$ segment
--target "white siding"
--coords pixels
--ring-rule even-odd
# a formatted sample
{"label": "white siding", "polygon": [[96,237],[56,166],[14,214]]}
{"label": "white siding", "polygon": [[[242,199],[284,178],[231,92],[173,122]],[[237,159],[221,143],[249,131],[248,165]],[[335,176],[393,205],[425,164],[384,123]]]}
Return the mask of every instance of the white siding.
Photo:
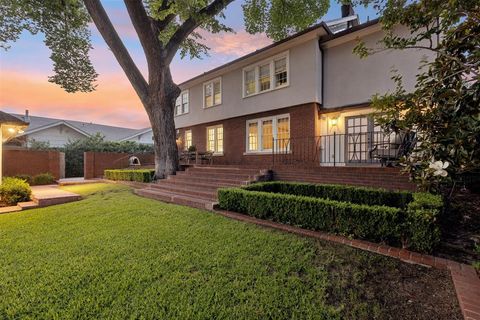
{"label": "white siding", "polygon": [[47,129],[32,133],[27,135],[27,141],[34,140],[40,142],[49,142],[51,147],[63,147],[69,140],[69,139],[73,141],[76,140],[85,138],[85,136],[77,131],[70,128],[70,127],[63,125],[52,127]]}
{"label": "white siding", "polygon": [[[313,39],[289,49],[289,74],[289,86],[279,89],[243,98],[243,71],[244,65],[232,71],[222,75],[222,104],[207,109],[203,109],[203,87],[202,82],[192,87],[184,87],[183,90],[189,89],[190,97],[190,113],[175,117],[176,128],[179,128],[229,118],[271,110],[318,101],[319,97],[319,86],[318,80],[319,66],[318,39]],[[219,76],[215,75],[205,81],[211,80]],[[278,51],[271,56],[278,55]],[[258,62],[266,58],[262,57]]]}

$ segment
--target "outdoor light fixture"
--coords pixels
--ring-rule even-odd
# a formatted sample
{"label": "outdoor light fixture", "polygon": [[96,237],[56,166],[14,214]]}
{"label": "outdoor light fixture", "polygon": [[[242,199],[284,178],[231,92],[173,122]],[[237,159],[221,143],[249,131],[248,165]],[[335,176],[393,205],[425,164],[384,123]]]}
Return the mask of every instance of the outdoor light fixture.
{"label": "outdoor light fixture", "polygon": [[332,127],[337,126],[338,120],[338,118],[332,118],[330,121],[330,123]]}
{"label": "outdoor light fixture", "polygon": [[23,129],[27,127],[28,123],[20,119],[2,111],[0,111],[0,185],[2,181],[2,174],[3,144],[9,140],[15,137],[17,133],[21,134],[23,133]]}

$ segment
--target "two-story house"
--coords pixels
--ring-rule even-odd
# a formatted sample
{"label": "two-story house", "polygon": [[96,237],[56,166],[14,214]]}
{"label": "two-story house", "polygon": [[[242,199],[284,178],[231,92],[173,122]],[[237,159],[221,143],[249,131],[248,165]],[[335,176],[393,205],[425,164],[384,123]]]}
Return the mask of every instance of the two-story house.
{"label": "two-story house", "polygon": [[[421,60],[428,53],[420,50],[394,50],[384,51],[363,59],[352,53],[360,38],[370,47],[375,47],[384,34],[377,19],[359,25],[358,17],[351,12],[340,19],[329,22],[323,22],[266,47],[186,81],[180,85],[182,92],[177,102],[175,121],[179,148],[184,150],[193,145],[199,151],[214,151],[214,164],[251,165],[265,165],[275,161],[287,161],[291,164],[299,163],[311,165],[345,165],[379,162],[372,158],[371,151],[376,143],[389,141],[385,148],[398,148],[390,136],[385,136],[369,116],[372,110],[369,102],[373,94],[386,92],[395,88],[395,84],[391,79],[393,68],[401,74],[407,91],[413,87]],[[399,26],[395,32],[400,34],[407,30]]]}

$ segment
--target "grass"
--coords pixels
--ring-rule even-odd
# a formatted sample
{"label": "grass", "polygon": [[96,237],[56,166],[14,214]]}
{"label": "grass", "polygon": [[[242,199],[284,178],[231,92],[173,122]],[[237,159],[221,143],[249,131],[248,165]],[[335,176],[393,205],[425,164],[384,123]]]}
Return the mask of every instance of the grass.
{"label": "grass", "polygon": [[343,246],[303,238],[234,221],[200,210],[153,201],[135,196],[127,187],[119,185],[93,184],[64,188],[83,195],[86,199],[79,202],[0,216],[0,319],[267,319],[433,319],[461,319],[448,273],[410,265]]}

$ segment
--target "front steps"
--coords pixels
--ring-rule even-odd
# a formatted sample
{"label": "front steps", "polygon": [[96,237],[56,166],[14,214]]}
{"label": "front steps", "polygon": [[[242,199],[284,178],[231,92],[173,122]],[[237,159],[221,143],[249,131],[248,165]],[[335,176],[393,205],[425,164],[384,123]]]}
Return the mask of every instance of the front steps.
{"label": "front steps", "polygon": [[197,165],[188,168],[184,171],[179,171],[176,175],[172,175],[165,179],[150,184],[145,188],[134,190],[137,195],[162,201],[204,209],[212,210],[217,201],[217,189],[224,187],[237,187],[258,181],[269,180],[268,170],[253,168],[245,168],[214,166],[201,166]]}

